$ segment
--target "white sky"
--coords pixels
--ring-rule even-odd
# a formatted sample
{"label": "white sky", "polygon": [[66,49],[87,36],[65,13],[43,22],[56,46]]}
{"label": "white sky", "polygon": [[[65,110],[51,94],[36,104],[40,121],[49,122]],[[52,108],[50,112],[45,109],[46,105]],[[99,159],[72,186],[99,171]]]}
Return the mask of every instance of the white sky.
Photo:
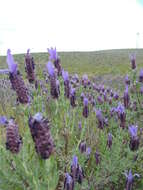
{"label": "white sky", "polygon": [[104,49],[129,48],[136,48],[136,33],[140,32],[139,47],[143,47],[143,6],[136,3],[136,0],[0,0],[0,55],[5,54],[7,49],[10,48],[13,53],[19,53],[26,52],[27,48],[30,48],[32,52],[39,51],[46,51],[47,48],[56,46],[58,51],[88,51]]}

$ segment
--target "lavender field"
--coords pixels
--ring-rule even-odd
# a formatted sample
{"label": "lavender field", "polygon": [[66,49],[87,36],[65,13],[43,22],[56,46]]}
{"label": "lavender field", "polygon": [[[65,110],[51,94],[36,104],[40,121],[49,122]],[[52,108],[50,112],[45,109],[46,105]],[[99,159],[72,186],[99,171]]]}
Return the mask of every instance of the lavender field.
{"label": "lavender field", "polygon": [[7,57],[0,57],[0,160],[0,190],[107,190],[139,190],[143,189],[143,63],[142,59],[143,55],[143,51],[134,49],[126,51],[122,50],[114,52],[118,57],[111,55],[111,51],[93,53],[58,53],[56,49],[50,48],[46,54],[31,54],[29,49],[26,55],[17,55],[13,57],[11,50],[7,50]]}

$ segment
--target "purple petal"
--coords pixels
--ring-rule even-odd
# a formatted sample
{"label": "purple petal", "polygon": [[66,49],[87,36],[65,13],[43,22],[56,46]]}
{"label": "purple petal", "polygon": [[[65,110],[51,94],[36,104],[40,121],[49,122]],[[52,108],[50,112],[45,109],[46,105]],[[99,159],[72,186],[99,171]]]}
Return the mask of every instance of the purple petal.
{"label": "purple petal", "polygon": [[72,177],[68,174],[70,173],[66,173],[66,183],[69,184],[72,182]]}
{"label": "purple petal", "polygon": [[9,70],[11,73],[15,73],[17,70],[17,65],[14,61],[12,54],[11,56],[11,51],[9,48],[7,51],[7,65],[8,63]]}
{"label": "purple petal", "polygon": [[78,157],[75,155],[74,154],[72,161],[72,166],[75,166],[77,169],[78,161]]}
{"label": "purple petal", "polygon": [[71,96],[74,96],[75,94],[75,88],[72,88],[70,92]]}
{"label": "purple petal", "polygon": [[39,112],[37,113],[32,117],[37,121],[40,122],[42,119],[43,118],[42,113]]}
{"label": "purple petal", "polygon": [[129,127],[129,132],[132,138],[136,137],[137,135],[138,127],[133,125]]}
{"label": "purple petal", "polygon": [[62,72],[62,76],[64,80],[65,81],[69,80],[69,76],[68,72],[63,70]]}
{"label": "purple petal", "polygon": [[4,116],[0,116],[0,125],[5,125],[7,121],[7,118]]}
{"label": "purple petal", "polygon": [[8,74],[9,72],[9,70],[7,69],[0,69],[0,74]]}
{"label": "purple petal", "polygon": [[85,74],[82,76],[82,80],[88,80],[88,76],[89,75]]}
{"label": "purple petal", "polygon": [[27,53],[29,56],[30,52],[30,49],[27,49]]}
{"label": "purple petal", "polygon": [[55,49],[51,48],[52,49],[48,49],[49,57],[50,60],[57,60],[58,56],[56,49],[55,47]]}
{"label": "purple petal", "polygon": [[88,99],[86,98],[84,98],[84,102],[83,100],[84,106],[88,106]]}
{"label": "purple petal", "polygon": [[89,156],[91,153],[91,148],[89,146],[86,151],[86,155]]}
{"label": "purple petal", "polygon": [[48,72],[50,76],[54,76],[55,73],[54,68],[54,67],[51,61],[49,61],[46,66],[48,70]]}

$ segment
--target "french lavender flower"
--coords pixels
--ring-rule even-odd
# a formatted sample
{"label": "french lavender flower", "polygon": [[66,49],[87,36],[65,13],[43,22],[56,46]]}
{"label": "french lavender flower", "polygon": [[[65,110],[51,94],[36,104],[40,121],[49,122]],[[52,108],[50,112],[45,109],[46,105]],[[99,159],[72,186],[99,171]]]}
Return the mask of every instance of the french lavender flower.
{"label": "french lavender flower", "polygon": [[119,103],[117,108],[116,109],[117,114],[120,121],[120,127],[124,129],[125,127],[126,120],[126,116],[125,107],[120,103]]}
{"label": "french lavender flower", "polygon": [[126,85],[130,85],[130,80],[127,74],[125,77],[125,83]]}
{"label": "french lavender flower", "polygon": [[118,100],[119,98],[119,96],[117,92],[116,93],[115,91],[113,96],[114,100]]}
{"label": "french lavender flower", "polygon": [[32,137],[35,144],[35,148],[37,153],[39,154],[42,159],[48,159],[53,152],[54,148],[53,138],[52,138],[50,130],[50,125],[49,120],[43,117],[41,113],[36,113],[32,118],[30,115],[29,122],[29,126]]}
{"label": "french lavender flower", "polygon": [[124,99],[124,104],[125,108],[128,108],[130,103],[130,98],[128,88],[128,86],[126,86],[126,90],[125,88],[123,99]]}
{"label": "french lavender flower", "polygon": [[82,183],[84,175],[82,168],[79,166],[78,161],[78,157],[75,155],[74,155],[72,160],[71,167],[71,175],[74,181],[74,182],[78,182],[80,185]]}
{"label": "french lavender flower", "polygon": [[112,98],[114,94],[112,90],[110,91],[110,95]]}
{"label": "french lavender flower", "polygon": [[48,49],[49,56],[49,60],[52,61],[53,61],[54,65],[58,72],[58,75],[61,75],[62,71],[61,64],[60,63],[60,59],[56,50],[56,47],[55,49],[51,48],[52,49]]}
{"label": "french lavender flower", "polygon": [[60,93],[59,84],[56,78],[54,67],[51,61],[49,61],[47,65],[46,64],[50,78],[50,90],[51,96],[55,99],[57,99],[58,98]]}
{"label": "french lavender flower", "polygon": [[108,133],[107,145],[111,150],[112,142],[112,134],[110,133]]}
{"label": "french lavender flower", "polygon": [[88,81],[88,75],[86,74],[85,73],[82,77],[82,78],[81,82],[84,88],[86,88],[88,84],[89,79]]}
{"label": "french lavender flower", "polygon": [[115,113],[116,112],[116,108],[115,107],[111,107],[113,108],[110,108],[110,115],[112,118]]}
{"label": "french lavender flower", "polygon": [[109,97],[108,100],[109,105],[113,104],[112,103],[112,97]]}
{"label": "french lavender flower", "polygon": [[79,150],[81,153],[85,153],[86,151],[86,142],[85,141],[81,141],[79,145]]}
{"label": "french lavender flower", "polygon": [[65,178],[64,185],[64,189],[67,190],[74,190],[74,181],[70,174],[68,173],[66,173]]}
{"label": "french lavender flower", "polygon": [[89,113],[88,103],[88,99],[85,97],[83,101],[83,115],[86,119],[88,117]]}
{"label": "french lavender flower", "polygon": [[76,106],[76,101],[75,103],[76,99],[76,92],[74,88],[71,88],[70,93],[70,103],[73,108]]}
{"label": "french lavender flower", "polygon": [[97,166],[100,162],[100,155],[98,151],[96,150],[95,154],[94,157],[95,155],[96,164]]}
{"label": "french lavender flower", "polygon": [[82,103],[83,101],[85,96],[86,95],[82,92],[80,96]]}
{"label": "french lavender flower", "polygon": [[35,66],[34,59],[30,54],[30,48],[29,50],[28,48],[27,53],[25,56],[25,70],[27,74],[27,78],[31,84],[32,83],[35,81],[35,71],[34,73]]}
{"label": "french lavender flower", "polygon": [[6,149],[10,151],[15,154],[19,153],[20,150],[22,145],[22,138],[19,134],[18,125],[15,123],[13,119],[11,119],[7,122],[6,129]]}
{"label": "french lavender flower", "polygon": [[136,69],[136,55],[134,54],[132,54],[130,55],[131,67],[133,70]]}
{"label": "french lavender flower", "polygon": [[8,48],[7,55],[7,62],[9,69],[9,79],[10,79],[13,90],[15,90],[17,94],[18,98],[18,101],[21,103],[25,104],[29,102],[28,90],[27,89],[24,83],[24,80],[23,80],[21,75],[17,68],[17,64],[15,63],[12,55],[11,54],[10,48],[9,50]]}
{"label": "french lavender flower", "polygon": [[133,182],[135,177],[139,177],[138,178],[141,176],[138,174],[134,174],[133,176],[131,170],[129,170],[129,173],[127,172],[122,173],[125,175],[126,179],[126,190],[132,190]]}
{"label": "french lavender flower", "polygon": [[91,153],[91,149],[92,148],[88,147],[87,146],[86,151],[85,153],[88,158],[89,158]]}
{"label": "french lavender flower", "polygon": [[103,129],[104,127],[104,118],[101,111],[99,110],[95,110],[96,114],[96,117],[98,121],[98,128]]}
{"label": "french lavender flower", "polygon": [[98,96],[97,99],[98,103],[101,104],[103,103],[103,100],[101,96]]}
{"label": "french lavender flower", "polygon": [[129,145],[131,150],[135,151],[136,150],[138,149],[139,145],[139,138],[137,134],[138,128],[138,126],[131,125],[133,126],[129,126],[130,140],[130,145]]}
{"label": "french lavender flower", "polygon": [[143,82],[143,69],[140,70],[139,78],[139,82]]}
{"label": "french lavender flower", "polygon": [[70,95],[70,85],[69,76],[68,72],[63,70],[62,72],[62,76],[64,81],[64,87],[65,95],[68,99]]}
{"label": "french lavender flower", "polygon": [[103,94],[104,100],[106,103],[107,99],[107,93],[105,92]]}

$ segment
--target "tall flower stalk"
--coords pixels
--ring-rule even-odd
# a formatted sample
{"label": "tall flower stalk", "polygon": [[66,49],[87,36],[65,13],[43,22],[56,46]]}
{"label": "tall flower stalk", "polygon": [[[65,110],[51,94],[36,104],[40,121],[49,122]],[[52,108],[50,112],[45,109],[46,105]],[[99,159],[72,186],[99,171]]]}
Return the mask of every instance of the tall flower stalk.
{"label": "tall flower stalk", "polygon": [[24,83],[24,81],[19,71],[18,70],[17,65],[14,60],[12,55],[11,54],[10,48],[9,50],[8,48],[7,55],[7,62],[9,69],[9,79],[10,79],[13,90],[17,91],[16,92],[18,97],[18,101],[21,103],[25,104],[29,102],[28,90],[27,89]]}
{"label": "tall flower stalk", "polygon": [[55,99],[57,99],[59,96],[60,92],[59,81],[57,80],[55,72],[54,67],[51,61],[50,60],[46,66],[47,66],[47,67],[50,79],[50,88],[51,96]]}
{"label": "tall flower stalk", "polygon": [[25,70],[27,74],[27,78],[31,84],[32,83],[35,81],[35,71],[34,73],[35,66],[34,59],[30,54],[30,48],[29,50],[28,48],[27,53],[25,57]]}

